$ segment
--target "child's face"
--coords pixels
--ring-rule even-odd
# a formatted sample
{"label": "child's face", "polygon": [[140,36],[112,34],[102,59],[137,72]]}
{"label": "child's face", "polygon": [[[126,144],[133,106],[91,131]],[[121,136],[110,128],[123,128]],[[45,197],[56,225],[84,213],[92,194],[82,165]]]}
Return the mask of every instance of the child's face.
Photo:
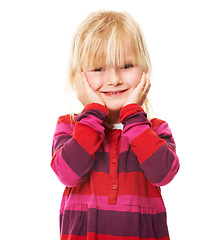
{"label": "child's face", "polygon": [[132,64],[132,56],[128,55],[124,65],[120,67],[118,66],[103,66],[85,71],[89,85],[102,99],[109,110],[115,112],[119,112],[131,93],[138,85],[141,79],[142,71],[141,67]]}

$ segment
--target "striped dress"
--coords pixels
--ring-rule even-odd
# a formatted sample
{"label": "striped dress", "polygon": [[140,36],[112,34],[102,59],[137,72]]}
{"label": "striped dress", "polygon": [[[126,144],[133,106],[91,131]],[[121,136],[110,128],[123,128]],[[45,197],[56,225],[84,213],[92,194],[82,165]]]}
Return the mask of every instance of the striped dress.
{"label": "striped dress", "polygon": [[158,119],[147,120],[146,114],[138,104],[131,104],[123,107],[120,113],[120,120],[123,125],[123,129],[110,129],[106,127],[105,122],[108,116],[108,109],[100,104],[93,103],[86,106],[80,114],[76,116],[65,115],[59,118],[57,124],[54,136],[52,149],[53,155],[51,166],[59,179],[66,187],[63,196],[60,211],[60,228],[61,240],[77,239],[82,240],[88,239],[93,240],[169,240],[169,236],[166,218],[166,211],[159,187],[169,183],[175,176],[179,168],[179,161],[175,151],[175,144],[170,130],[167,123]]}

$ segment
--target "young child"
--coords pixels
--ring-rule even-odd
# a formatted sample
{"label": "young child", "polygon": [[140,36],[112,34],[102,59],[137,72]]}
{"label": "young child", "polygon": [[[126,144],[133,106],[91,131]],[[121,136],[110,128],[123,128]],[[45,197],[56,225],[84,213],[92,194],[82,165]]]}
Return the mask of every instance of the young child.
{"label": "young child", "polygon": [[168,240],[169,236],[166,219],[166,211],[161,194],[160,187],[169,183],[175,176],[179,168],[179,162],[175,150],[175,143],[167,123],[156,118],[149,120],[146,113],[147,109],[147,94],[150,88],[150,82],[149,78],[151,68],[150,59],[142,33],[138,25],[131,16],[125,13],[105,11],[93,13],[79,26],[73,39],[71,59],[69,66],[69,77],[70,83],[76,90],[78,98],[85,107],[79,115],[66,115],[59,118],[53,141],[53,157],[51,166],[61,182],[66,186],[63,196],[60,212],[60,231],[62,240],[79,239],[79,240],[92,239],[112,240],[117,239],[134,240],[138,239],[145,240]]}

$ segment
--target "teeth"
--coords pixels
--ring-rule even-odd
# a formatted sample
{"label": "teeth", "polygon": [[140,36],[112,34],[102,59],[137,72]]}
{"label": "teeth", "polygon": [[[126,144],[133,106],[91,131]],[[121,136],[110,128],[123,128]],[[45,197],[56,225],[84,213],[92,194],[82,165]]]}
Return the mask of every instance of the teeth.
{"label": "teeth", "polygon": [[117,95],[122,93],[124,91],[119,91],[121,92],[104,92],[105,94],[113,96],[111,95]]}

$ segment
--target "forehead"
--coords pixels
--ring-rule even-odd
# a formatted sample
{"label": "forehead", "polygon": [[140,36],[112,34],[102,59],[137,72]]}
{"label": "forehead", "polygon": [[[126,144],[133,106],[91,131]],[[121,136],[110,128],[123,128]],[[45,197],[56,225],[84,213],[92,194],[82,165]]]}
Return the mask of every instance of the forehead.
{"label": "forehead", "polygon": [[121,41],[113,42],[109,44],[104,41],[98,46],[97,46],[94,42],[92,46],[88,51],[87,61],[83,62],[86,67],[97,66],[118,66],[123,65],[126,63],[130,63],[137,64],[137,55],[135,54],[136,50],[132,48],[132,44],[127,40],[122,39]]}

